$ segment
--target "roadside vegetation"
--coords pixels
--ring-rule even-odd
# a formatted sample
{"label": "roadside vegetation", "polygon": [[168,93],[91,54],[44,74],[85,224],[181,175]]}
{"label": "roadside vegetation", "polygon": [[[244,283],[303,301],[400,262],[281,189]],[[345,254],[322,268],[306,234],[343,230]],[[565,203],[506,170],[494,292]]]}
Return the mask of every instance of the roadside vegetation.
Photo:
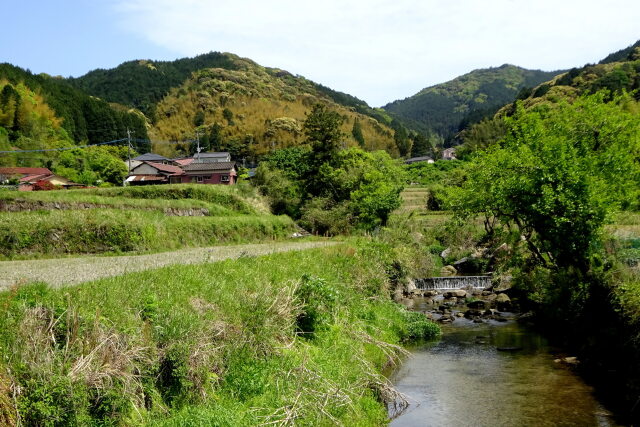
{"label": "roadside vegetation", "polygon": [[401,279],[393,247],[371,241],[353,241],[342,246],[254,258],[250,257],[210,264],[164,268],[54,290],[43,284],[24,285],[0,294],[0,346],[3,356],[0,366],[0,419],[4,425],[136,425],[255,425],[269,423],[291,425],[379,425],[387,422],[386,403],[401,402],[380,372],[398,362],[403,351],[399,345],[406,340],[432,337],[440,332],[437,326],[418,313],[409,313],[389,299],[391,286]]}

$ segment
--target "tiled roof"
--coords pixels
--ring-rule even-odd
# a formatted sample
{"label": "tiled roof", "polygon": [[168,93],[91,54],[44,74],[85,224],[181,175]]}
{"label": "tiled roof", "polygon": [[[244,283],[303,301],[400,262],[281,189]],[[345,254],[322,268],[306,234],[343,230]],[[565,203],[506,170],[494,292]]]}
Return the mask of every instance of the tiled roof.
{"label": "tiled roof", "polygon": [[160,163],[150,162],[143,162],[157,169],[158,171],[168,173],[174,175],[181,175],[183,174],[183,170],[179,167],[178,166],[168,165]]}
{"label": "tiled roof", "polygon": [[221,171],[230,170],[235,167],[235,162],[211,162],[209,163],[192,163],[188,165],[183,167],[184,172],[205,171]]}
{"label": "tiled roof", "polygon": [[184,158],[180,159],[176,159],[172,160],[175,164],[176,163],[181,166],[185,166],[192,163],[195,160],[192,158]]}
{"label": "tiled roof", "polygon": [[205,153],[200,153],[195,156],[204,157],[228,157],[230,156],[229,152],[203,152]]}
{"label": "tiled roof", "polygon": [[162,161],[169,160],[165,157],[154,153],[145,153],[132,159],[132,160],[145,161]]}
{"label": "tiled roof", "polygon": [[20,167],[0,167],[0,175],[36,175],[53,174],[48,168],[42,168]]}
{"label": "tiled roof", "polygon": [[50,173],[48,174],[41,174],[27,175],[21,178],[20,177],[20,182],[35,182],[54,176]]}

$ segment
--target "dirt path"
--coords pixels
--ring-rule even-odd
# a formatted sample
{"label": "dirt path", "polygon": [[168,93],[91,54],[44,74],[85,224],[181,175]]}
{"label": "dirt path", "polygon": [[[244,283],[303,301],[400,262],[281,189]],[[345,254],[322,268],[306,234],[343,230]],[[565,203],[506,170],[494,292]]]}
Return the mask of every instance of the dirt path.
{"label": "dirt path", "polygon": [[118,256],[108,257],[88,256],[84,257],[36,260],[6,261],[0,262],[0,290],[18,283],[24,282],[43,281],[53,286],[70,285],[101,278],[177,264],[192,264],[212,262],[244,256],[254,256],[334,245],[337,242],[280,242],[276,243],[256,244],[183,249],[175,251],[144,255]]}

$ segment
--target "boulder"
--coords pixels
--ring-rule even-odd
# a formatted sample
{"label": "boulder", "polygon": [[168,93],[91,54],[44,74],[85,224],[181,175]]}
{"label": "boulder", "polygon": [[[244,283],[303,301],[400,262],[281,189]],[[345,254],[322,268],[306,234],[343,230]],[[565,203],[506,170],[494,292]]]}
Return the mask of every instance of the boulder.
{"label": "boulder", "polygon": [[494,291],[501,292],[505,291],[512,288],[513,286],[513,277],[510,275],[502,275],[498,278],[496,286],[494,287]]}
{"label": "boulder", "polygon": [[467,296],[467,292],[466,291],[461,289],[456,289],[458,290],[453,290],[444,292],[443,295],[444,298],[463,298]]}
{"label": "boulder", "polygon": [[508,295],[504,294],[505,293],[501,293],[496,296],[495,301],[497,304],[510,303],[511,301]]}
{"label": "boulder", "polygon": [[436,290],[428,290],[424,291],[424,296],[427,297],[433,297],[439,294],[440,293]]}
{"label": "boulder", "polygon": [[413,291],[417,290],[417,288],[414,280],[412,279],[410,279],[406,285],[406,290],[409,294],[413,293]]}
{"label": "boulder", "polygon": [[468,319],[472,319],[478,317],[482,315],[482,312],[478,310],[469,309],[471,310],[468,310],[464,313],[464,317]]}
{"label": "boulder", "polygon": [[443,276],[454,276],[458,273],[457,272],[456,268],[450,265],[446,265],[448,266],[445,266],[441,269],[440,274]]}
{"label": "boulder", "polygon": [[497,295],[492,293],[488,295],[487,295],[485,299],[487,302],[491,303],[496,301],[497,297]]}
{"label": "boulder", "polygon": [[464,272],[468,273],[473,271],[474,269],[472,265],[472,258],[470,257],[465,257],[453,263],[453,267],[459,272]]}
{"label": "boulder", "polygon": [[440,255],[443,259],[445,259],[449,256],[451,252],[451,248],[447,248],[441,252]]}
{"label": "boulder", "polygon": [[468,303],[467,304],[468,307],[474,309],[480,309],[485,308],[486,304],[485,301],[480,300],[476,300]]}

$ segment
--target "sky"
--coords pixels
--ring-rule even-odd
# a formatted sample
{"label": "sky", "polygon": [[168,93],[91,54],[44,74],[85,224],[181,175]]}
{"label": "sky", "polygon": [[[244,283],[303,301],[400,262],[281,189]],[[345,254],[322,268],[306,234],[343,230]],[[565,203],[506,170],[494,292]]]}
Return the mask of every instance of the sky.
{"label": "sky", "polygon": [[478,68],[496,67],[508,63],[532,69],[552,70],[565,69],[598,61],[610,53],[626,47],[640,39],[640,1],[636,0],[448,0],[277,0],[135,0],[41,1],[6,1],[1,7],[3,18],[0,28],[0,62],[8,62],[38,73],[67,76],[80,76],[93,69],[114,67],[125,61],[136,59],[171,60],[213,51],[230,52],[249,58],[265,66],[281,68],[365,100],[374,107],[413,95],[423,88],[449,80]]}

